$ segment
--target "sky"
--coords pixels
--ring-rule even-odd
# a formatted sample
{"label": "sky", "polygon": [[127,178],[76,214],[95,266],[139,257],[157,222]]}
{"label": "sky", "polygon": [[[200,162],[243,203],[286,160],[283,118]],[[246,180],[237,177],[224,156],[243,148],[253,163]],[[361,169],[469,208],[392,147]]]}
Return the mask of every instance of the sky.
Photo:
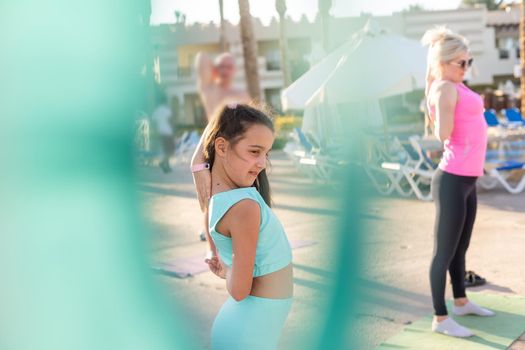
{"label": "sky", "polygon": [[[418,4],[429,10],[446,9],[456,9],[462,0],[333,0],[333,5],[330,13],[335,17],[358,16],[362,13],[371,13],[375,15],[388,15],[404,9],[413,4]],[[219,22],[219,0],[151,0],[152,6],[151,24],[174,23],[174,11],[178,10],[186,15],[187,23],[199,23]],[[296,21],[304,14],[312,21],[316,15],[318,0],[286,0],[287,8],[287,14]],[[254,16],[260,18],[265,25],[270,22],[273,16],[278,17],[275,8],[275,0],[249,0],[251,13]],[[238,0],[224,0],[224,17],[232,23],[238,23],[239,18],[238,11]]]}

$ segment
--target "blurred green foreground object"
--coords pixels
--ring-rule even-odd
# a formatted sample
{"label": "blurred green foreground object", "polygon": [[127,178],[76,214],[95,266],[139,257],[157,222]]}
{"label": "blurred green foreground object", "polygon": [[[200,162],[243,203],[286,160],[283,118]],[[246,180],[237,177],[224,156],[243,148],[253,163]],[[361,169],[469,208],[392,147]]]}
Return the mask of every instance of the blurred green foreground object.
{"label": "blurred green foreground object", "polygon": [[18,350],[191,349],[182,321],[188,322],[154,282],[148,267],[146,241],[136,194],[132,149],[133,113],[145,103],[149,76],[143,69],[148,59],[147,33],[149,20],[149,1],[128,0],[58,1],[22,1],[1,1],[0,8],[0,40],[2,47],[0,62],[0,161],[2,174],[0,186],[0,350]]}

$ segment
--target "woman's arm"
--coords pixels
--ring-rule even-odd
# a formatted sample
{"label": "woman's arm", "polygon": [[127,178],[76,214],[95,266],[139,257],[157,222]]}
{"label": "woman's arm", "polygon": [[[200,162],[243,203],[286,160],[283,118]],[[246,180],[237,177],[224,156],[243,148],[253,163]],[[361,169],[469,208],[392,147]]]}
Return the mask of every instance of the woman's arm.
{"label": "woman's arm", "polygon": [[453,83],[445,81],[438,83],[433,94],[433,99],[435,102],[435,118],[436,116],[434,132],[435,136],[442,142],[449,138],[454,128],[454,114],[458,96],[457,91]]}

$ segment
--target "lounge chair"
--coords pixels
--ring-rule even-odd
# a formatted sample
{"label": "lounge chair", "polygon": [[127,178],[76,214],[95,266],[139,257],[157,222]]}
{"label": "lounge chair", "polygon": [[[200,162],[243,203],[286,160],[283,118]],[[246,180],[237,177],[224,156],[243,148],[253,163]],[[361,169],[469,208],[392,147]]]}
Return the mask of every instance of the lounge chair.
{"label": "lounge chair", "polygon": [[331,170],[337,163],[336,161],[325,155],[323,155],[316,141],[312,139],[310,135],[305,134],[300,128],[294,128],[292,137],[295,140],[287,143],[284,148],[284,151],[292,161],[298,170],[299,171],[305,174],[314,182],[330,183],[331,179]]}
{"label": "lounge chair", "polygon": [[484,110],[484,117],[486,122],[489,127],[502,127],[502,125],[499,121],[497,117],[496,113],[494,109]]}
{"label": "lounge chair", "polygon": [[495,188],[495,183],[501,184],[509,193],[513,194],[517,194],[522,192],[525,188],[525,174],[522,175],[520,179],[516,182],[511,183],[509,180],[514,171],[519,170],[525,170],[525,162],[508,161],[503,163],[497,163],[497,166],[487,171],[488,175],[493,179],[494,179],[490,185],[494,185],[490,188]]}
{"label": "lounge chair", "polygon": [[189,162],[192,155],[200,140],[200,134],[195,130],[189,132],[185,132],[181,137],[177,144],[175,152],[175,158],[176,162],[186,163]]}
{"label": "lounge chair", "polygon": [[404,165],[410,163],[411,159],[402,146],[398,139],[395,138],[391,140],[376,141],[371,145],[370,150],[369,158],[364,167],[365,172],[378,192],[383,195],[392,195],[394,192],[403,197],[408,197],[412,195],[413,191],[407,182],[403,173],[398,166],[393,164]]}
{"label": "lounge chair", "polygon": [[506,109],[503,111],[505,116],[507,120],[507,125],[510,127],[520,127],[525,126],[525,121],[522,116],[520,111],[516,108],[508,108],[510,109]]}

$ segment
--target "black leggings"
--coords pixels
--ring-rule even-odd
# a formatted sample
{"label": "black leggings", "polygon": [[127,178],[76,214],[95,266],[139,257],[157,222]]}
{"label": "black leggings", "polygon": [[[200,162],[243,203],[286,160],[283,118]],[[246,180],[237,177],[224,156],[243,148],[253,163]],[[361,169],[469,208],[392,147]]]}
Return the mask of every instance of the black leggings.
{"label": "black leggings", "polygon": [[466,297],[464,284],[465,276],[465,257],[469,244],[476,215],[477,204],[476,187],[476,177],[454,175],[438,169],[432,180],[432,195],[436,205],[435,237],[433,257],[430,269],[430,280],[433,303],[435,314],[439,316],[447,315],[447,309],[445,303],[446,272],[449,271],[451,278],[454,298]]}

